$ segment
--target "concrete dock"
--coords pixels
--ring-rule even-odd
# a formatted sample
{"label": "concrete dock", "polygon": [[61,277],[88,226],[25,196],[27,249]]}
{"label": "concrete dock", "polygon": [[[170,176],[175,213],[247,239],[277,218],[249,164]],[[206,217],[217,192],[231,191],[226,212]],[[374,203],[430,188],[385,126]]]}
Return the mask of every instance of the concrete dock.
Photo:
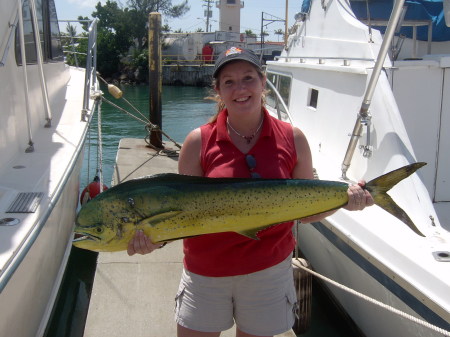
{"label": "concrete dock", "polygon": [[[176,337],[176,324],[174,320],[175,295],[177,291],[183,264],[182,240],[171,243],[163,248],[145,256],[137,255],[130,257],[125,252],[107,253],[99,254],[84,336],[91,337]],[[122,139],[117,153],[113,184],[117,184],[130,179],[160,173],[177,172],[178,155],[173,151],[166,151],[158,152],[146,146],[145,140],[135,139]],[[235,336],[234,327],[220,335],[226,337]],[[292,330],[278,337],[296,337]]]}

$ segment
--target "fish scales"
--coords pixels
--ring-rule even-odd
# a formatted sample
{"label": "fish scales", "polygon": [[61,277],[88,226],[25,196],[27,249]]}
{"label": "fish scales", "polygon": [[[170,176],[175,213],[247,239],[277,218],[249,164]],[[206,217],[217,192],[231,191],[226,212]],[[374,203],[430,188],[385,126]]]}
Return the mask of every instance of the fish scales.
{"label": "fish scales", "polygon": [[307,187],[304,181],[293,180],[283,185],[278,181],[266,181],[266,186],[251,183],[241,184],[237,187],[233,186],[220,185],[212,191],[206,189],[203,185],[186,188],[184,200],[179,206],[180,213],[152,225],[152,219],[144,222],[150,227],[144,230],[156,242],[172,239],[175,232],[179,235],[185,237],[216,232],[250,230],[256,226],[265,226],[315,214],[344,205],[347,201],[347,184],[333,182],[324,188],[329,189],[331,185],[340,188],[340,198],[336,198],[337,192],[328,192],[327,201],[317,208],[318,195],[323,197],[324,193],[316,183],[312,182]]}
{"label": "fish scales", "polygon": [[[140,229],[150,236],[154,243],[211,233],[235,232],[256,240],[259,231],[272,225],[317,214],[342,207],[348,202],[347,186],[345,182],[313,180],[278,179],[207,178],[171,174],[163,174],[125,182],[107,190],[82,207],[77,217],[75,232],[84,237],[74,240],[74,246],[97,251],[113,251],[124,250],[136,231]],[[386,174],[367,183],[366,188],[371,192],[376,204],[388,211],[406,224],[419,235],[423,235],[412,222],[407,215],[386,193],[390,188],[425,164],[415,163]]]}

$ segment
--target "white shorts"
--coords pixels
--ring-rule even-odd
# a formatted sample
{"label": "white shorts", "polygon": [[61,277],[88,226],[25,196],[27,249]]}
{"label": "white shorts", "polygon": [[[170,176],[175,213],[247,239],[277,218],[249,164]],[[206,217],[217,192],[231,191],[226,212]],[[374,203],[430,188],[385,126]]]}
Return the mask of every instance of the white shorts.
{"label": "white shorts", "polygon": [[296,302],[296,298],[291,261],[291,255],[286,260],[270,268],[250,274],[228,277],[206,277],[183,270],[182,278],[176,297],[175,319],[178,324],[189,329],[204,332],[217,332],[227,330],[233,326],[234,321],[240,330],[246,333],[256,335],[273,335],[280,334],[292,328],[294,321],[294,306]]}

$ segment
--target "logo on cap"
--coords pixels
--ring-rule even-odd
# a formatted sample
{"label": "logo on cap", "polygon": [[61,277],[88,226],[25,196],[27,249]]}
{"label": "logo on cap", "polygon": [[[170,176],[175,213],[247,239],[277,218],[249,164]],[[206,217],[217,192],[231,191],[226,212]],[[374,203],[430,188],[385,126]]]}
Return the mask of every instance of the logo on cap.
{"label": "logo on cap", "polygon": [[225,54],[227,56],[235,54],[240,54],[242,53],[242,49],[241,49],[237,47],[233,47],[229,49],[228,49]]}

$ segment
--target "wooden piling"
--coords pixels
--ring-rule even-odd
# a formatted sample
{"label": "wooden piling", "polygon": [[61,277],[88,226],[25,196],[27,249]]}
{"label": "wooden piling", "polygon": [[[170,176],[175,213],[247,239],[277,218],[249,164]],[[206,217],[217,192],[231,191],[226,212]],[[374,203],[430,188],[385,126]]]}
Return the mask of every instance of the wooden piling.
{"label": "wooden piling", "polygon": [[161,101],[162,87],[162,73],[161,50],[160,36],[161,30],[161,14],[157,12],[151,12],[149,16],[148,45],[149,63],[149,119],[152,124],[159,126],[159,129],[152,129],[150,136],[150,144],[157,148],[163,148],[161,132],[162,126],[162,105]]}

